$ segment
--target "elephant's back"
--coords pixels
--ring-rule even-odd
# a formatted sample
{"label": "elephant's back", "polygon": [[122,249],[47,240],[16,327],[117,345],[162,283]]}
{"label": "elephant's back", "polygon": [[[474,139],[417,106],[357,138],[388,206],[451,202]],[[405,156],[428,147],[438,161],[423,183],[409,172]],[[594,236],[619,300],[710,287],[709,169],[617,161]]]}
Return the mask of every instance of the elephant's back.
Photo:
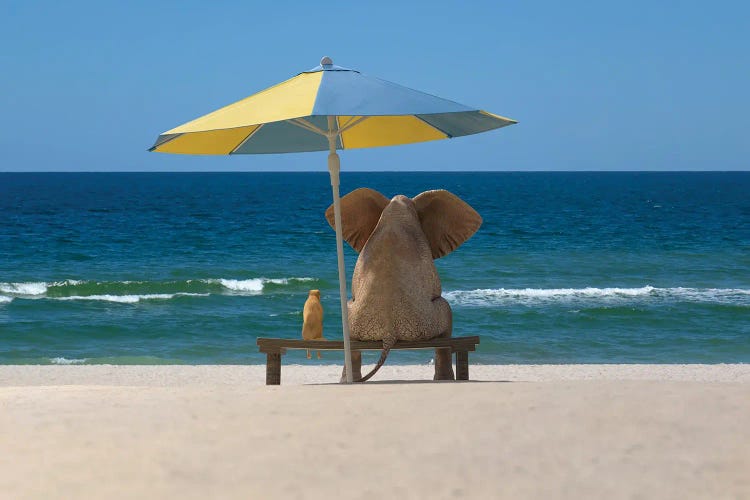
{"label": "elephant's back", "polygon": [[429,246],[417,220],[407,220],[396,226],[379,226],[372,234],[362,250],[356,264],[352,281],[352,300],[349,305],[351,336],[360,340],[381,340],[395,335],[399,339],[416,340],[438,336],[435,306],[432,301],[441,294],[440,282]]}
{"label": "elephant's back", "polygon": [[380,340],[393,335],[400,339],[411,339],[415,340],[433,338],[440,333],[435,331],[435,311],[433,299],[440,295],[439,279],[433,263],[429,261],[429,266],[424,263],[395,265],[385,271],[381,269],[361,269],[355,272],[353,283],[353,299],[349,305],[351,331],[352,337],[361,340]]}
{"label": "elephant's back", "polygon": [[441,333],[435,329],[435,309],[432,302],[428,300],[411,300],[407,297],[378,298],[369,296],[365,296],[349,303],[349,315],[351,336],[357,340],[370,341],[382,340],[395,335],[398,339],[411,340],[416,340],[433,338]]}

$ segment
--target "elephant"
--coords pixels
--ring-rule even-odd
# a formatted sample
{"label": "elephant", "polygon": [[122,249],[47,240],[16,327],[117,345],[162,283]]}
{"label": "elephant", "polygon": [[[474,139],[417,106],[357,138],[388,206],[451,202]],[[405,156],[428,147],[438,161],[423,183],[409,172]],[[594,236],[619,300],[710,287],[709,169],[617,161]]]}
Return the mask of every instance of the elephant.
{"label": "elephant", "polygon": [[[428,190],[411,199],[399,194],[390,200],[382,194],[369,188],[358,188],[340,199],[343,239],[359,253],[352,279],[352,298],[348,302],[350,337],[355,340],[368,341],[383,340],[383,351],[373,371],[355,381],[363,382],[372,377],[384,364],[391,348],[400,340],[414,341],[452,336],[452,312],[449,304],[441,295],[441,283],[433,260],[450,253],[472,236],[482,224],[482,218],[472,207],[455,195],[445,190]],[[450,349],[435,350],[435,380],[454,379]],[[335,229],[333,205],[324,213],[328,222]],[[359,362],[362,354],[355,352],[355,361]],[[354,369],[354,377],[361,377]]]}

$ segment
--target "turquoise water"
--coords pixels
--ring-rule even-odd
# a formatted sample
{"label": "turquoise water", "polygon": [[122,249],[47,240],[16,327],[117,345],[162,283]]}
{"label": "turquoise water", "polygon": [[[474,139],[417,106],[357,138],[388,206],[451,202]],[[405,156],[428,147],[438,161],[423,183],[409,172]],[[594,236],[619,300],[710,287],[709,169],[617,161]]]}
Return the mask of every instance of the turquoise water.
{"label": "turquoise water", "polygon": [[[321,289],[327,338],[341,337],[334,234],[322,216],[330,201],[329,177],[322,173],[70,173],[0,174],[0,363],[262,363],[254,340],[259,336],[299,337],[307,289]],[[343,173],[342,192],[366,185],[390,196],[401,193],[411,196],[428,189],[447,188],[471,204],[485,219],[478,233],[454,253],[437,261],[445,296],[454,310],[454,335],[481,335],[481,345],[471,359],[484,363],[617,363],[750,362],[750,173]],[[388,363],[429,362],[430,353],[392,353]],[[357,255],[347,246],[347,269],[350,277]],[[292,362],[307,362],[300,353],[289,353]],[[322,362],[340,362],[341,355],[331,353]]]}

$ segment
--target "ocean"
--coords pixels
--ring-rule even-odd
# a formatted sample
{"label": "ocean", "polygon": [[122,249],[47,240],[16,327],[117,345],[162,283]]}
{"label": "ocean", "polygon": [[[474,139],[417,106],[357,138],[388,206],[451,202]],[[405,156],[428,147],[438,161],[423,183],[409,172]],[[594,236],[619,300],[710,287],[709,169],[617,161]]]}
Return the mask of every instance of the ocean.
{"label": "ocean", "polygon": [[[327,172],[299,173],[0,173],[0,364],[253,364],[266,362],[254,343],[257,336],[300,338],[303,305],[309,289],[320,289],[325,312],[324,333],[328,339],[341,338],[334,233],[322,216],[332,200]],[[436,261],[445,297],[453,307],[454,336],[479,335],[482,341],[470,360],[477,363],[750,363],[750,172],[726,173],[529,173],[343,172],[342,194],[359,187],[371,187],[390,197],[396,194],[415,195],[429,189],[446,188],[473,206],[485,220],[478,232],[454,253]],[[387,363],[429,363],[431,352],[393,352]],[[302,352],[289,352],[285,363],[342,363],[342,353],[324,353],[323,360],[306,360]],[[349,280],[357,254],[345,244]]]}

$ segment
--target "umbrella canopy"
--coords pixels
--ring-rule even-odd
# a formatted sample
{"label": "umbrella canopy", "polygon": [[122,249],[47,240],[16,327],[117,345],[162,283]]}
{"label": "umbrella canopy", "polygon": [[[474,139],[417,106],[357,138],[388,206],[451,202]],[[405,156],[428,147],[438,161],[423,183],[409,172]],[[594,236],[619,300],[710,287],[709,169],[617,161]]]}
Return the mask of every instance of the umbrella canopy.
{"label": "umbrella canopy", "polygon": [[408,88],[332,64],[325,57],[321,65],[279,84],[163,133],[150,150],[158,152],[192,154],[251,154],[300,152],[329,150],[327,117],[335,117],[336,149],[351,149],[395,145],[450,138],[479,133],[517,123],[512,120]]}
{"label": "umbrella canopy", "polygon": [[259,154],[322,151],[329,150],[328,165],[331,178],[336,232],[340,293],[347,382],[352,382],[351,355],[349,341],[346,280],[344,268],[339,195],[339,158],[336,150],[396,145],[450,138],[479,133],[514,124],[514,120],[476,109],[335,65],[329,57],[323,57],[320,65],[272,87],[165,132],[159,136],[150,151],[167,153],[221,155],[232,154]]}

